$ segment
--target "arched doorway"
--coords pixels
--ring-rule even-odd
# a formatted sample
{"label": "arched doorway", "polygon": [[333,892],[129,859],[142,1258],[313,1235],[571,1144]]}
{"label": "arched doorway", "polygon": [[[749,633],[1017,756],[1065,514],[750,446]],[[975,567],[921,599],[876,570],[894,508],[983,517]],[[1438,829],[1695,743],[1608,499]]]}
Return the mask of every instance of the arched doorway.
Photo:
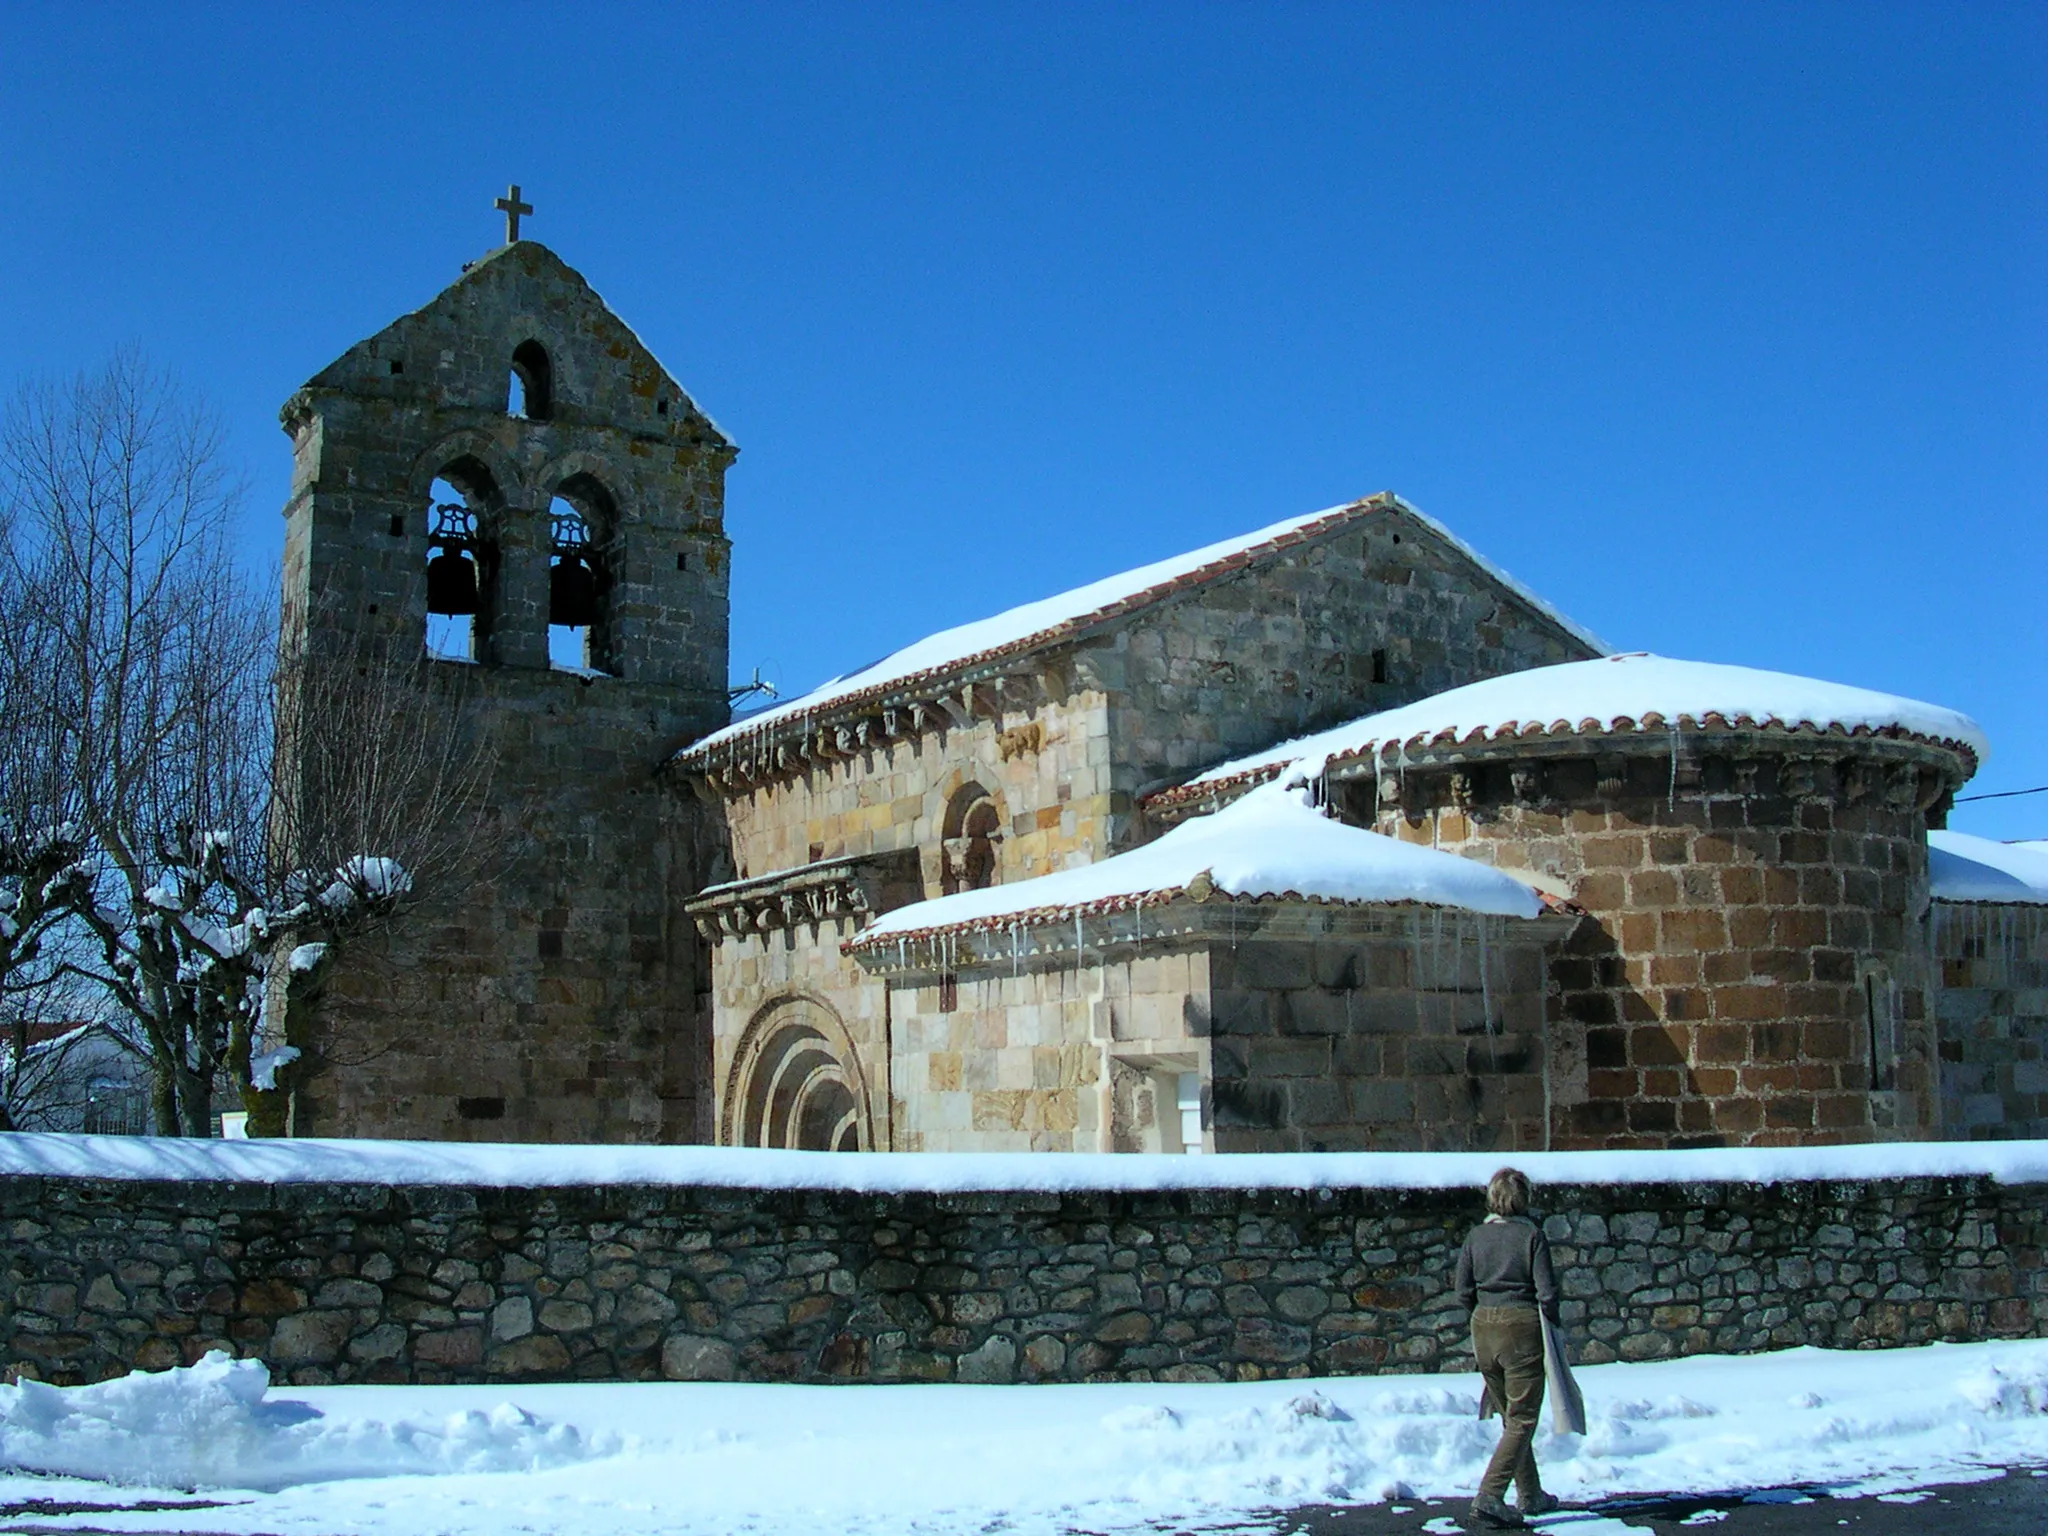
{"label": "arched doorway", "polygon": [[728,1082],[719,1138],[726,1145],[829,1151],[871,1150],[874,1141],[865,1085],[851,1041],[836,1013],[825,1003],[807,996],[786,996],[759,1010],[742,1035]]}

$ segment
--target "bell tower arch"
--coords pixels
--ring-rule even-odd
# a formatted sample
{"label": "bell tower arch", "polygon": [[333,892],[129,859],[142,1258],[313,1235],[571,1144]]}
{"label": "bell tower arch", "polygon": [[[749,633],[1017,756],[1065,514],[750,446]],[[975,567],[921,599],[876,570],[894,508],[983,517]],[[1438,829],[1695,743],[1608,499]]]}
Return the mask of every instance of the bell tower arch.
{"label": "bell tower arch", "polygon": [[694,1140],[710,1131],[697,1106],[704,1046],[694,928],[671,917],[703,881],[713,830],[696,824],[705,813],[655,782],[668,753],[727,720],[728,543],[723,528],[724,477],[738,450],[583,278],[542,244],[517,238],[475,262],[434,300],[350,348],[291,397],[280,414],[295,456],[287,519],[282,643],[289,654],[374,640],[424,658],[419,685],[447,709],[450,731],[489,741],[495,759],[487,813],[502,822],[505,856],[461,890],[436,889],[377,965],[340,960],[319,1024],[333,1036],[300,1087],[295,1124],[300,1133],[543,1140]]}

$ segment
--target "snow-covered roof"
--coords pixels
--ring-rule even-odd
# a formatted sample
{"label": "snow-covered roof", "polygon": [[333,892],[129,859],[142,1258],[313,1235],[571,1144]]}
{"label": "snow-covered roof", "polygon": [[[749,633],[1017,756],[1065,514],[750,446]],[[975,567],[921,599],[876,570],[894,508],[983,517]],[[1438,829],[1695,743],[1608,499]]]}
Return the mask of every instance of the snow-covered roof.
{"label": "snow-covered roof", "polygon": [[906,693],[943,676],[1071,637],[1103,621],[1150,605],[1195,585],[1236,572],[1268,556],[1320,538],[1369,515],[1399,513],[1434,534],[1530,606],[1590,648],[1605,652],[1608,648],[1437,522],[1390,492],[1296,517],[930,635],[857,671],[838,677],[799,697],[736,722],[684,748],[679,756],[688,761],[724,743],[772,732],[786,722]]}
{"label": "snow-covered roof", "polygon": [[1273,784],[1214,814],[1184,823],[1151,843],[1088,865],[1026,880],[915,903],[887,913],[844,947],[851,953],[916,935],[1043,924],[1213,892],[1230,898],[1363,904],[1418,903],[1502,916],[1536,917],[1545,909],[1536,890],[1485,865],[1330,820],[1308,805],[1303,792]]}
{"label": "snow-covered roof", "polygon": [[2004,843],[1954,831],[1929,832],[1931,894],[1937,899],[1960,902],[2003,903],[2048,903],[2048,843]]}
{"label": "snow-covered roof", "polygon": [[1958,748],[1980,763],[1989,743],[1973,719],[1952,710],[1902,697],[1777,672],[1634,653],[1530,669],[1476,682],[1227,762],[1153,798],[1161,804],[1196,798],[1228,784],[1269,779],[1289,764],[1305,762],[1318,772],[1322,763],[1400,747],[1485,741],[1519,736],[1708,728],[1763,728],[1922,737]]}

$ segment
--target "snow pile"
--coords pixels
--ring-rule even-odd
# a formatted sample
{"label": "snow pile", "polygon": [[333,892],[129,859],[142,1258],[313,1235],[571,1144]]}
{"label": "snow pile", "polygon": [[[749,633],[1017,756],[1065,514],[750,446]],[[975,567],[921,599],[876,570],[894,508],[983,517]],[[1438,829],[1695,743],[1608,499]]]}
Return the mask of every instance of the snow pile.
{"label": "snow pile", "polygon": [[1984,760],[1989,743],[1973,719],[1946,708],[1888,694],[1770,671],[1634,653],[1531,669],[1469,684],[1393,710],[1385,711],[1221,765],[1190,781],[1195,785],[1211,784],[1305,760],[1313,772],[1327,760],[1362,756],[1375,749],[1436,742],[1498,739],[1530,731],[1664,730],[1718,715],[1728,723],[1855,732],[1895,730],[1964,746]]}
{"label": "snow pile", "polygon": [[1370,903],[1413,902],[1524,919],[1541,914],[1542,902],[1531,888],[1482,864],[1330,820],[1310,806],[1302,789],[1273,783],[1216,813],[1183,823],[1151,843],[1079,868],[905,906],[882,916],[846,947],[855,954],[912,933],[948,928],[1004,926],[1025,914],[1043,920],[1183,894],[1202,880],[1224,895]]}
{"label": "snow pile", "polygon": [[[543,1433],[496,1388],[306,1388],[285,1402],[245,1402],[223,1381],[218,1405],[123,1423],[153,1438],[86,1439],[64,1463],[131,1486],[169,1480],[177,1456],[203,1462],[189,1483],[276,1490],[213,1508],[148,1513],[146,1529],[311,1536],[546,1531],[558,1536],[806,1531],[822,1536],[922,1536],[993,1529],[1015,1536],[1069,1536],[1076,1531],[1243,1531],[1252,1512],[1307,1504],[1469,1499],[1499,1433],[1475,1417],[1478,1377],[1461,1373],[1233,1384],[831,1387],[655,1383],[521,1387],[521,1401],[566,1428]],[[1546,1486],[1574,1504],[1651,1491],[1709,1493],[1828,1484],[1840,1497],[1985,1476],[1987,1467],[2048,1462],[2048,1343],[2024,1341],[1860,1352],[1814,1350],[1581,1368],[1590,1433],[1557,1437],[1544,1419],[1535,1448]],[[1589,1535],[1632,1527],[1577,1510],[1558,1523]],[[49,1396],[101,1401],[147,1377]],[[0,1498],[49,1497],[53,1487],[13,1477]],[[578,1455],[528,1449],[548,1433],[574,1438]],[[70,1486],[62,1494],[84,1503],[109,1493]],[[262,1409],[278,1423],[250,1428]]]}
{"label": "snow pile", "polygon": [[1931,892],[1937,899],[1960,902],[2010,903],[2048,903],[2048,845],[1998,842],[1954,831],[1931,831],[1929,835]]}
{"label": "snow pile", "polygon": [[[1198,1157],[1117,1153],[838,1153],[707,1146],[589,1145],[302,1139],[217,1140],[39,1133],[0,1134],[0,1176],[262,1183],[539,1188],[634,1184],[701,1188],[838,1190],[860,1193],[1065,1192],[1140,1190],[1482,1189],[1501,1161],[1499,1153],[1229,1153]],[[1760,1184],[1927,1177],[1985,1177],[2008,1185],[2048,1183],[2048,1141],[1886,1143],[1824,1147],[1759,1147],[1654,1151],[1518,1152],[1513,1159],[1539,1186],[1738,1182]]]}
{"label": "snow pile", "polygon": [[517,1473],[543,1470],[617,1452],[621,1441],[611,1433],[590,1439],[571,1426],[544,1423],[510,1404],[465,1409],[434,1420],[330,1419],[305,1403],[269,1400],[270,1374],[262,1364],[213,1351],[192,1367],[134,1374],[89,1386],[64,1389],[29,1380],[0,1390],[0,1466],[151,1487],[275,1489],[300,1483],[424,1473]]}
{"label": "snow pile", "polygon": [[1424,525],[1517,595],[1593,649],[1606,651],[1605,644],[1558,613],[1506,572],[1488,562],[1436,520],[1389,494],[1300,516],[1103,579],[977,621],[938,632],[792,700],[710,734],[685,750],[690,754],[816,712],[853,697],[931,673],[940,672],[990,654],[1028,646],[1045,636],[1153,599],[1164,589],[1219,568],[1236,568],[1271,544],[1308,537],[1354,517],[1396,509]]}

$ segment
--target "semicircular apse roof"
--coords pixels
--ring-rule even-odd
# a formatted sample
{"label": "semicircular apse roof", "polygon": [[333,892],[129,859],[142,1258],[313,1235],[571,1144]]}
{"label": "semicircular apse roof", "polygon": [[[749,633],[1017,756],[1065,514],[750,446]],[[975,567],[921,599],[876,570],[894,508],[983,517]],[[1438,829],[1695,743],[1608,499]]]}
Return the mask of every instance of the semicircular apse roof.
{"label": "semicircular apse roof", "polygon": [[1639,652],[1547,666],[1490,678],[1372,715],[1220,765],[1156,799],[1169,802],[1240,780],[1261,780],[1294,763],[1320,764],[1402,746],[1493,741],[1525,735],[1710,728],[1766,728],[1916,736],[1955,747],[1981,763],[1989,744],[1974,720],[1948,708],[1872,690],[1748,667],[1680,660]]}

